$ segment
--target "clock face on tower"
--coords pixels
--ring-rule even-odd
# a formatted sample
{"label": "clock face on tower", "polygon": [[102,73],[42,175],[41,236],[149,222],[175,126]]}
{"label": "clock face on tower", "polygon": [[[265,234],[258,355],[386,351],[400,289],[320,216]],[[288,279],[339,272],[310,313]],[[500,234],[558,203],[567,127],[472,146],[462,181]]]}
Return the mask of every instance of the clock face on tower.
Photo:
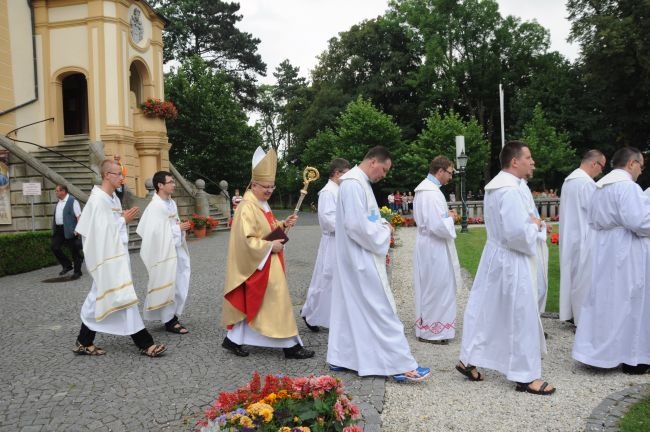
{"label": "clock face on tower", "polygon": [[137,43],[141,42],[144,36],[144,30],[141,15],[141,11],[137,8],[133,8],[130,18],[130,30],[133,41]]}

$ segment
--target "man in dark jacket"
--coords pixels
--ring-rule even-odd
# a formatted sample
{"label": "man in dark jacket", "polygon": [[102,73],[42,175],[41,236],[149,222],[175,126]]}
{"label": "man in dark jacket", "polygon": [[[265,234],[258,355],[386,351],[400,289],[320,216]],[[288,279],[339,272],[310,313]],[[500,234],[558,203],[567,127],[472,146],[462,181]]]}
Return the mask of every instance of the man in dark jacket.
{"label": "man in dark jacket", "polygon": [[[83,257],[81,239],[75,234],[75,230],[81,211],[79,203],[75,198],[68,194],[67,186],[63,185],[57,185],[55,189],[55,193],[58,199],[54,214],[52,227],[53,233],[51,248],[58,261],[62,267],[62,271],[58,274],[62,276],[74,269],[72,279],[77,279],[82,276],[81,267]],[[62,247],[65,243],[72,255],[75,266],[63,252]]]}

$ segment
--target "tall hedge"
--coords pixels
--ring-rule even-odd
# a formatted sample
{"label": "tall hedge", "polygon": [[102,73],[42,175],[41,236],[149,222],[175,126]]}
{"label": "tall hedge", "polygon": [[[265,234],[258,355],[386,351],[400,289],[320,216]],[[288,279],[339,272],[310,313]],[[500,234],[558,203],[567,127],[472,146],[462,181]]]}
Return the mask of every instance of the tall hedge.
{"label": "tall hedge", "polygon": [[51,242],[52,232],[48,230],[46,231],[38,231],[13,234],[4,234],[0,235],[0,276],[22,273],[49,266],[55,265],[57,262],[51,250]]}

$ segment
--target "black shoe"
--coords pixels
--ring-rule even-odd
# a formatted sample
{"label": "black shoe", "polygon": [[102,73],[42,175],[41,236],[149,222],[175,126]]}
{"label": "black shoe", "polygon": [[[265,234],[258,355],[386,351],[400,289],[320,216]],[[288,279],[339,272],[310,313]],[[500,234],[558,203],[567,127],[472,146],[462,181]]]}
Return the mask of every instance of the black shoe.
{"label": "black shoe", "polygon": [[313,332],[318,332],[320,331],[320,327],[318,326],[310,325],[307,321],[305,317],[302,317],[308,329],[312,331]]}
{"label": "black shoe", "polygon": [[313,357],[316,351],[305,349],[302,345],[297,344],[292,347],[283,349],[285,358],[290,359],[305,359]]}
{"label": "black shoe", "polygon": [[232,341],[227,337],[225,337],[222,343],[222,347],[230,351],[236,355],[240,357],[245,357],[249,356],[249,352],[243,349],[241,345],[237,344]]}
{"label": "black shoe", "polygon": [[73,267],[66,267],[68,268],[63,268],[63,269],[60,273],[59,271],[59,276],[63,276],[64,275],[70,271],[73,270]]}
{"label": "black shoe", "polygon": [[630,365],[623,363],[622,366],[622,372],[627,374],[634,375],[640,375],[646,373],[650,367],[650,365],[645,364],[631,365]]}
{"label": "black shoe", "polygon": [[82,272],[74,272],[72,276],[70,278],[71,280],[75,280],[80,278],[82,276]]}

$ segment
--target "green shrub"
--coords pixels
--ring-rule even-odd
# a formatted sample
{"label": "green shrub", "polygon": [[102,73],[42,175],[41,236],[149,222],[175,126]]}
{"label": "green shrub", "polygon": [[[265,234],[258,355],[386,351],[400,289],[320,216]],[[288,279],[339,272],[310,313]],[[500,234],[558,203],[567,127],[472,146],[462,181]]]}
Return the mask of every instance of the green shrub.
{"label": "green shrub", "polygon": [[22,273],[49,266],[55,265],[57,261],[51,250],[51,242],[52,232],[48,230],[46,231],[38,231],[13,234],[4,234],[0,235],[0,276]]}

